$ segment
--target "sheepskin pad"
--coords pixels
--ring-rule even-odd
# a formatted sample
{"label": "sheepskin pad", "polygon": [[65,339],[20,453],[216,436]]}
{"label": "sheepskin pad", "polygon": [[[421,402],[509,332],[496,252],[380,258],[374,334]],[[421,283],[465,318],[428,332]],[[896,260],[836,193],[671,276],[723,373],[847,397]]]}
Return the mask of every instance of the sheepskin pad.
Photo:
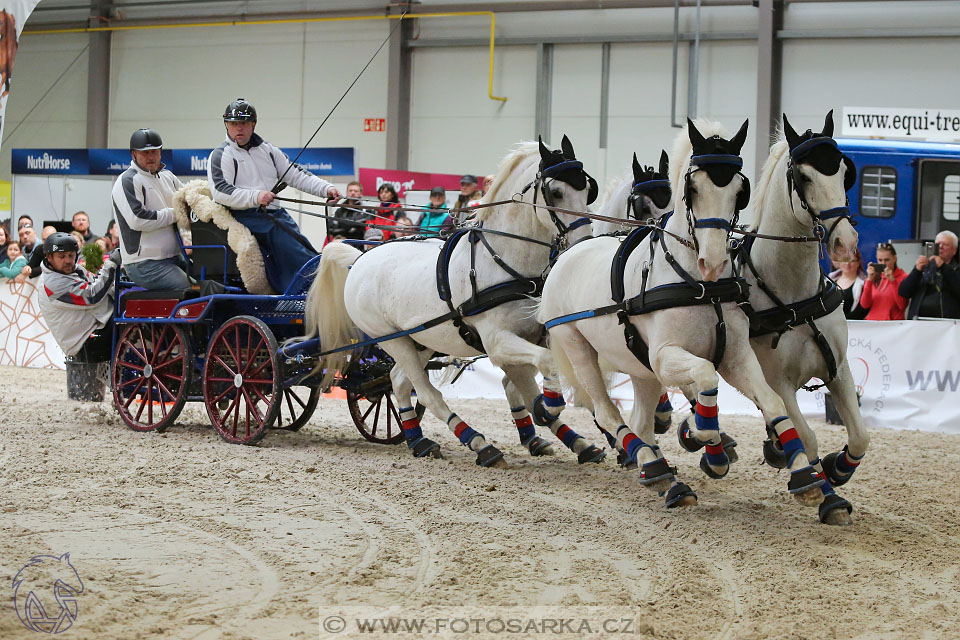
{"label": "sheepskin pad", "polygon": [[191,211],[198,221],[211,222],[219,228],[226,231],[228,245],[237,254],[237,265],[244,285],[249,293],[260,295],[269,295],[274,293],[266,276],[262,254],[257,241],[249,229],[235,219],[229,210],[213,201],[208,185],[206,180],[197,179],[187,183],[174,195],[173,204],[177,226],[185,245],[193,243],[190,224]]}

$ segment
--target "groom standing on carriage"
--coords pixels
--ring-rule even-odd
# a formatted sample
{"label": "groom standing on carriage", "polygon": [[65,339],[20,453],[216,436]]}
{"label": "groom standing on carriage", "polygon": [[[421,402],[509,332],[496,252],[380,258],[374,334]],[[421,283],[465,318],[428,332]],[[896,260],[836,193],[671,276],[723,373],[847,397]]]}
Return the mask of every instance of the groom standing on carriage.
{"label": "groom standing on carriage", "polygon": [[209,185],[214,201],[232,210],[234,218],[248,228],[259,243],[269,284],[278,293],[284,293],[299,269],[318,253],[300,231],[296,223],[286,211],[272,202],[276,197],[273,188],[281,179],[298,189],[319,197],[340,198],[340,193],[333,185],[295,164],[278,148],[264,140],[254,132],[257,122],[257,113],[253,106],[242,97],[227,105],[223,117],[228,138],[210,154],[207,171]]}

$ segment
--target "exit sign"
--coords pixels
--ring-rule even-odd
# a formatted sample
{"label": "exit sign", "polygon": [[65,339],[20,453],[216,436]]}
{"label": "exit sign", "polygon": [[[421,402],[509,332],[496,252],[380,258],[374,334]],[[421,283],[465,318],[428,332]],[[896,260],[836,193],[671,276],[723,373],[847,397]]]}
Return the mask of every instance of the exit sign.
{"label": "exit sign", "polygon": [[363,132],[385,132],[385,118],[365,118]]}

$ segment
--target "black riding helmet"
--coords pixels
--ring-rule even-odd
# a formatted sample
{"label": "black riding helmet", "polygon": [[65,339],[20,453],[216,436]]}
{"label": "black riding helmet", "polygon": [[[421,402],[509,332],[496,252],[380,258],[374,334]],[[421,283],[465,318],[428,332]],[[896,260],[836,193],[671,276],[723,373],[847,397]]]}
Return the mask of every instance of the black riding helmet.
{"label": "black riding helmet", "polygon": [[130,142],[130,150],[145,151],[147,150],[162,149],[163,145],[160,134],[156,131],[150,128],[140,128],[131,135]]}
{"label": "black riding helmet", "polygon": [[79,244],[75,237],[68,233],[60,232],[56,232],[47,237],[43,244],[44,260],[46,263],[47,258],[54,253],[61,252],[79,252]]}
{"label": "black riding helmet", "polygon": [[255,108],[244,98],[238,98],[228,104],[223,115],[224,122],[257,122],[257,114]]}

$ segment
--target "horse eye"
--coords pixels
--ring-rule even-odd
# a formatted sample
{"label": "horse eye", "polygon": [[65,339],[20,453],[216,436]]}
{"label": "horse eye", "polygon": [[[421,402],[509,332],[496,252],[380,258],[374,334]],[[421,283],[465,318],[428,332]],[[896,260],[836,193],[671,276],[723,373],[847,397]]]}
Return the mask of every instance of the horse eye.
{"label": "horse eye", "polygon": [[804,174],[801,174],[801,178],[802,182],[807,183],[812,183],[812,179],[808,176]]}
{"label": "horse eye", "polygon": [[558,189],[553,189],[551,192],[554,199],[562,199],[563,195],[562,191]]}

